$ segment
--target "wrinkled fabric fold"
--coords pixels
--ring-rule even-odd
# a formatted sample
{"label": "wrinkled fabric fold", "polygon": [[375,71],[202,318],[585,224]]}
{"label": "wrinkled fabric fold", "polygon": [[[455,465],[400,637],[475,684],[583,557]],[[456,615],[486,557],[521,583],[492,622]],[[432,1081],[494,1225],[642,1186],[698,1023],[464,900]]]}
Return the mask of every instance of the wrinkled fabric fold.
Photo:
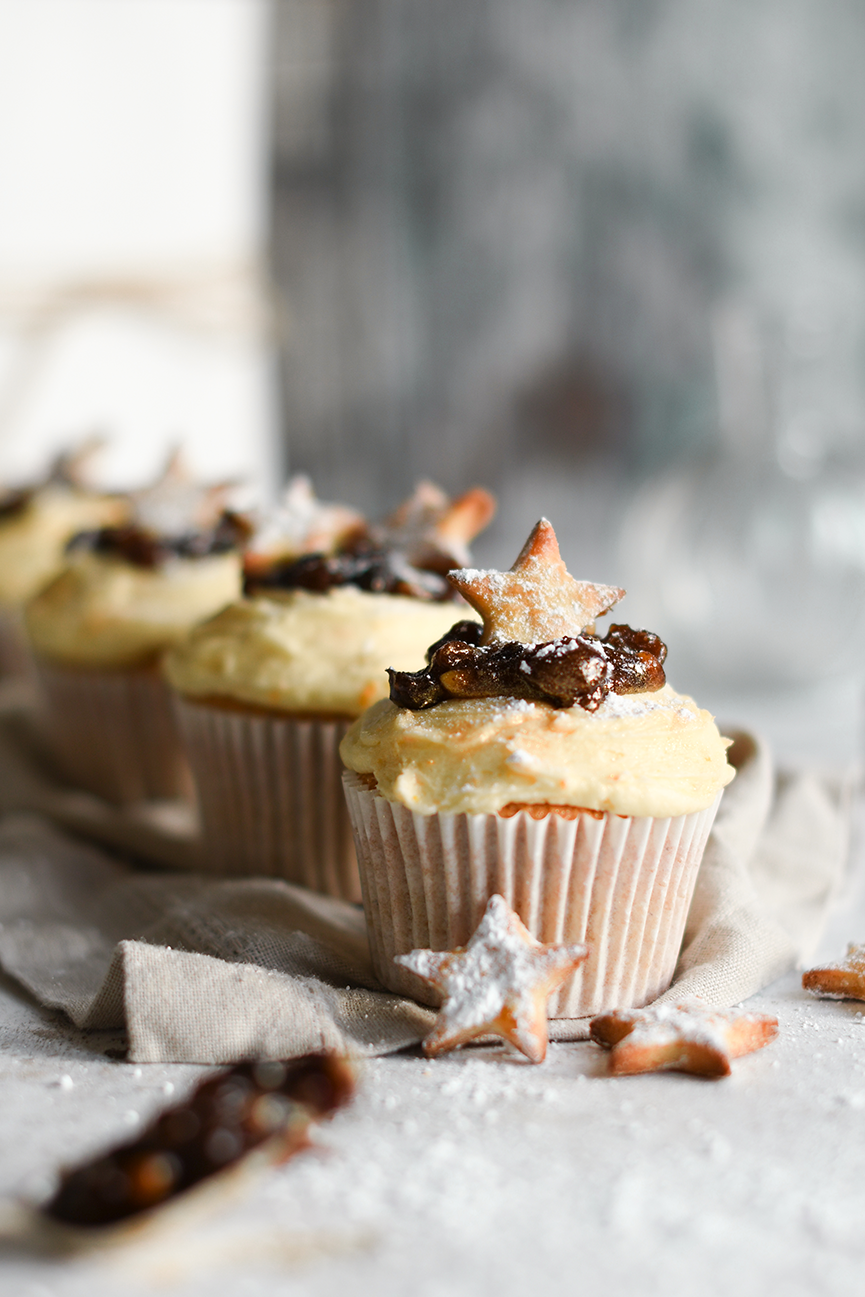
{"label": "wrinkled fabric fold", "polygon": [[[200,873],[162,873],[138,869],[61,832],[41,816],[17,814],[0,823],[0,965],[44,1006],[64,1012],[80,1028],[123,1028],[132,1061],[221,1063],[252,1056],[291,1057],[322,1046],[361,1055],[385,1054],[418,1043],[428,1031],[435,1014],[406,997],[382,991],[372,969],[363,915],[359,908],[274,878],[224,879]],[[732,752],[740,773],[725,794],[701,865],[672,987],[662,998],[674,1000],[697,994],[722,1007],[738,1003],[811,955],[843,877],[847,853],[848,797],[844,784],[807,773],[777,774],[764,744],[740,734]],[[587,1033],[586,1019],[558,1019],[551,1023],[551,1039],[582,1039]]]}

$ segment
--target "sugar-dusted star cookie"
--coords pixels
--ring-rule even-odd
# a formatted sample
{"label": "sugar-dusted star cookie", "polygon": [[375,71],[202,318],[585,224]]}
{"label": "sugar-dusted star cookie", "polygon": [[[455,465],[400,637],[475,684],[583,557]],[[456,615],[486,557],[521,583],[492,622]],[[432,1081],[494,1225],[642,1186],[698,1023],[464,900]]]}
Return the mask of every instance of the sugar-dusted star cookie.
{"label": "sugar-dusted star cookie", "polygon": [[153,484],[130,493],[133,524],[155,535],[168,536],[181,536],[187,533],[213,528],[227,508],[230,494],[237,486],[236,482],[225,481],[204,485],[196,480],[180,449],[171,452],[159,477]]}
{"label": "sugar-dusted star cookie", "polygon": [[468,543],[489,524],[496,510],[495,498],[483,488],[475,487],[452,499],[434,483],[425,480],[418,483],[413,492],[383,523],[371,528],[372,539],[387,547],[403,552],[412,564],[444,573],[456,564],[469,562]]}
{"label": "sugar-dusted star cookie", "polygon": [[803,974],[802,981],[803,988],[817,995],[829,998],[865,1000],[865,944],[859,945],[849,942],[845,958],[841,962],[809,970]]}
{"label": "sugar-dusted star cookie", "polygon": [[303,474],[295,474],[289,480],[278,504],[260,519],[251,542],[246,551],[246,571],[261,571],[280,559],[293,559],[303,554],[335,552],[349,540],[364,533],[366,529],[365,519],[359,512],[341,504],[321,501],[315,495],[310,478]]}
{"label": "sugar-dusted star cookie", "polygon": [[700,1000],[691,1000],[679,1005],[661,1004],[641,1010],[611,1012],[594,1018],[590,1027],[592,1039],[611,1050],[608,1070],[615,1075],[627,1075],[662,1070],[682,1071],[711,1078],[726,1076],[730,1073],[730,1060],[763,1047],[777,1037],[777,1018],[748,1012],[715,1010]]}
{"label": "sugar-dusted star cookie", "polygon": [[500,895],[491,896],[480,924],[466,947],[448,953],[423,949],[395,957],[395,961],[423,978],[442,993],[444,1002],[433,1030],[422,1044],[428,1056],[457,1047],[478,1036],[493,1034],[503,1037],[536,1063],[544,1061],[547,1045],[547,1001],[550,995],[588,956],[587,946],[538,943]]}
{"label": "sugar-dusted star cookie", "polygon": [[483,643],[493,645],[516,642],[530,646],[549,642],[567,636],[576,636],[592,624],[595,617],[611,608],[625,593],[622,589],[575,580],[570,576],[562,559],[552,524],[542,518],[536,525],[512,568],[506,572],[463,568],[448,573],[449,580],[484,620]]}

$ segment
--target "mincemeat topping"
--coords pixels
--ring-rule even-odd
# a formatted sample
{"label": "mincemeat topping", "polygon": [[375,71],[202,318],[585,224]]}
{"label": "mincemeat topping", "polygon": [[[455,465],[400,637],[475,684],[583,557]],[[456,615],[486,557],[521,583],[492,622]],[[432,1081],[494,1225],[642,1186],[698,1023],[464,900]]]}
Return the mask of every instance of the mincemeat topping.
{"label": "mincemeat topping", "polygon": [[161,534],[147,527],[134,523],[82,532],[73,537],[66,548],[69,553],[87,551],[109,557],[115,557],[139,567],[155,569],[173,558],[197,559],[224,554],[242,548],[252,529],[244,515],[228,510],[223,512],[213,526],[194,529],[175,535]]}
{"label": "mincemeat topping", "polygon": [[451,698],[509,697],[548,703],[555,707],[579,706],[594,713],[610,692],[621,694],[658,691],[666,684],[663,664],[668,649],[657,635],[622,624],[611,625],[603,638],[585,633],[530,646],[515,642],[494,646],[480,644],[483,626],[473,621],[460,621],[427,652],[428,667],[414,673],[389,670],[390,700],[400,707],[419,711]]}

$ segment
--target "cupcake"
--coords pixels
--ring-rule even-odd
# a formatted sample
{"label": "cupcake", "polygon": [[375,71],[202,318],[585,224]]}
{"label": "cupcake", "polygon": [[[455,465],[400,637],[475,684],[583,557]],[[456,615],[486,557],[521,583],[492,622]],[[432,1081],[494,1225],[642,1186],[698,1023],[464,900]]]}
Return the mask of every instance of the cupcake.
{"label": "cupcake", "polygon": [[241,560],[238,548],[248,533],[243,518],[225,509],[226,487],[204,488],[193,484],[175,457],[158,484],[131,496],[129,522],[79,534],[70,544],[65,568],[25,606],[25,622],[44,699],[46,736],[61,773],[74,783],[116,804],[177,796],[189,791],[189,775],[159,663],[165,650],[186,636],[193,625],[238,596],[241,585]]}
{"label": "cupcake", "polygon": [[430,988],[393,957],[420,948],[450,950],[467,944],[491,896],[499,893],[541,943],[587,943],[590,957],[550,1001],[551,1016],[580,1017],[650,1002],[672,979],[699,864],[723,787],[734,776],[712,716],[666,685],[664,643],[650,633],[614,623],[601,638],[593,623],[624,595],[620,589],[575,581],[565,570],[551,524],[542,519],[510,571],[452,571],[450,581],[484,621],[463,620],[429,650],[427,668],[414,673],[390,671],[390,697],[369,709],[349,730],[341,746],[375,972],[387,988],[432,1003]]}
{"label": "cupcake", "polygon": [[382,524],[369,524],[349,510],[315,501],[306,479],[295,479],[277,513],[263,523],[245,555],[246,595],[200,625],[166,657],[165,672],[177,695],[177,712],[195,779],[207,865],[220,872],[277,875],[328,894],[358,902],[361,890],[343,792],[338,744],[354,719],[388,691],[386,668],[395,663],[408,670],[421,666],[427,644],[445,633],[454,620],[456,592],[442,574],[491,515],[494,505],[485,491],[473,490],[453,502],[430,484],[422,484],[408,502]]}
{"label": "cupcake", "polygon": [[87,469],[93,456],[101,447],[101,441],[93,438],[74,450],[59,456],[42,482],[0,491],[0,676],[24,674],[28,668],[29,654],[23,632],[22,613],[24,604],[61,570],[65,561],[65,548],[71,537],[81,530],[120,522],[127,511],[123,499],[95,492],[86,485]]}

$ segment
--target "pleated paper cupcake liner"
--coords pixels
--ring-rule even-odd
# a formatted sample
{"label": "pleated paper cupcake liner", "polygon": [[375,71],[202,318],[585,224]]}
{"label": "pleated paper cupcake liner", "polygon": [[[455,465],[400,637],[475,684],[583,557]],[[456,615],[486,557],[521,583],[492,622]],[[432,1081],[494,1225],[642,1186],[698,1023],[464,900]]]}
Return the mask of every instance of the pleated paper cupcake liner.
{"label": "pleated paper cupcake liner", "polygon": [[354,831],[374,969],[386,988],[432,1005],[439,1002],[427,984],[393,962],[394,956],[420,947],[446,951],[468,943],[492,894],[500,894],[541,942],[586,943],[591,951],[587,960],[550,1000],[549,1017],[575,1018],[647,1004],[663,992],[672,981],[699,866],[720,797],[706,810],[668,819],[582,813],[570,820],[551,812],[537,820],[523,810],[509,819],[493,814],[419,814],[383,798],[363,777],[346,771],[344,785]]}
{"label": "pleated paper cupcake liner", "polygon": [[107,670],[68,667],[37,658],[34,665],[43,702],[43,716],[47,743],[60,770],[70,782],[113,803],[121,804],[191,795],[191,780],[174,715],[169,690],[157,668]]}
{"label": "pleated paper cupcake liner", "polygon": [[204,868],[223,874],[277,876],[325,894],[351,901],[362,899],[349,819],[342,790],[339,744],[351,721],[302,719],[254,712],[178,698],[177,715],[196,785],[202,830]]}
{"label": "pleated paper cupcake liner", "polygon": [[15,678],[31,678],[33,671],[32,656],[24,629],[23,617],[19,609],[11,607],[0,607],[0,679]]}

